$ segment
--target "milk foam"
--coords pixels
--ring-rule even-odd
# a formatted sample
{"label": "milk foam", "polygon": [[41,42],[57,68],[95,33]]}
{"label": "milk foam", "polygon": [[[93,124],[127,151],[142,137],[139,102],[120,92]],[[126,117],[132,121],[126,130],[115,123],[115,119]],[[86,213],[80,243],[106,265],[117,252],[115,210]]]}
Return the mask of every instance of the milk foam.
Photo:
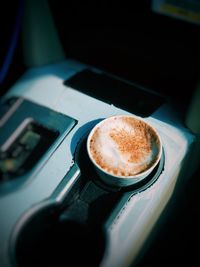
{"label": "milk foam", "polygon": [[100,126],[96,128],[90,141],[90,150],[93,158],[96,163],[102,168],[106,171],[112,174],[120,176],[131,176],[146,170],[150,166],[155,162],[158,152],[158,138],[156,134],[152,128],[144,123],[133,118],[127,117],[113,117],[108,120],[105,120]]}

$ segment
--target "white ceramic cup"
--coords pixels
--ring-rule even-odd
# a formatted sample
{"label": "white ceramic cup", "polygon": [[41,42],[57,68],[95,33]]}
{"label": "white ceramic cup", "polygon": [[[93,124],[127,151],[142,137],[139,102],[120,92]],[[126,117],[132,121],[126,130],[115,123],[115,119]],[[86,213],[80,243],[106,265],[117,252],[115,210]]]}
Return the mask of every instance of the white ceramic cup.
{"label": "white ceramic cup", "polygon": [[94,165],[100,179],[105,183],[110,185],[122,187],[134,184],[144,179],[149,175],[159,162],[162,154],[162,143],[157,130],[143,119],[134,115],[116,115],[103,120],[96,125],[94,127],[89,134],[87,140],[87,151],[90,159]]}

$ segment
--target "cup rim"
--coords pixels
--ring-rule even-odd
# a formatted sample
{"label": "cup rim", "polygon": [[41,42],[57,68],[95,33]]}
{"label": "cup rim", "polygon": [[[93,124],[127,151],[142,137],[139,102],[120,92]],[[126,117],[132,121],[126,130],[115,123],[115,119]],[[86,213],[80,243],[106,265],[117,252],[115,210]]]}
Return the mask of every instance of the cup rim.
{"label": "cup rim", "polygon": [[[96,124],[91,130],[87,138],[87,152],[91,161],[96,167],[96,168],[100,170],[104,173],[111,177],[121,179],[130,181],[130,179],[134,179],[135,182],[137,182],[143,179],[148,176],[155,167],[156,167],[160,160],[162,155],[162,142],[159,134],[157,130],[157,129],[148,122],[143,118],[135,115],[131,115],[123,114],[121,115],[115,115],[105,118]],[[104,169],[99,165],[96,162],[93,158],[90,151],[90,141],[93,134],[97,128],[107,121],[116,117],[126,117],[133,118],[139,121],[141,121],[145,124],[152,129],[156,136],[158,140],[158,154],[156,155],[156,159],[154,163],[149,167],[143,171],[140,172],[134,175],[126,176],[120,175],[116,175],[107,171]]]}

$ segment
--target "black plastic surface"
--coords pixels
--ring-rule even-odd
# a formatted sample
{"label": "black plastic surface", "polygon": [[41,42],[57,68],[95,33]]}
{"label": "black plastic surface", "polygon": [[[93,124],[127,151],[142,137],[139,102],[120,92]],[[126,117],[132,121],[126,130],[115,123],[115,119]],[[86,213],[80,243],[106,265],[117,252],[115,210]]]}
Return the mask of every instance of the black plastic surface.
{"label": "black plastic surface", "polygon": [[69,79],[64,82],[64,84],[82,92],[88,95],[103,101],[109,104],[111,104],[140,116],[146,117],[150,115],[164,103],[164,99],[156,94],[144,90],[136,85],[128,83],[118,79],[116,79],[106,74],[102,74],[94,72],[88,69],[87,69],[78,73]]}
{"label": "black plastic surface", "polygon": [[51,267],[60,266],[81,266],[85,266],[98,267],[103,256],[105,248],[105,237],[103,232],[100,228],[88,227],[87,225],[81,224],[75,221],[65,220],[60,221],[57,215],[57,207],[53,206],[49,206],[39,211],[32,217],[29,220],[22,229],[16,243],[15,256],[15,260],[18,267],[34,267],[53,266]]}
{"label": "black plastic surface", "polygon": [[7,180],[11,179],[16,178],[20,175],[22,175],[30,170],[39,160],[42,156],[53,143],[60,133],[55,130],[49,129],[33,121],[30,121],[19,135],[13,142],[5,152],[0,152],[0,180]]}

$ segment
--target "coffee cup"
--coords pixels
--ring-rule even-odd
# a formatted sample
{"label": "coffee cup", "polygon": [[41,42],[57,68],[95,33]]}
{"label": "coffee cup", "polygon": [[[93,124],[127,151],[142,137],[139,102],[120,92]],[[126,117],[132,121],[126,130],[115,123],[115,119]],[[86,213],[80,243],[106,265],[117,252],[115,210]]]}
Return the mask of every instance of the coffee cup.
{"label": "coffee cup", "polygon": [[143,119],[138,116],[132,115],[116,115],[102,120],[97,124],[94,127],[90,132],[87,139],[87,152],[91,161],[94,165],[100,179],[106,184],[119,187],[129,186],[139,182],[147,177],[157,165],[159,163],[162,153],[162,143],[157,130]]}

